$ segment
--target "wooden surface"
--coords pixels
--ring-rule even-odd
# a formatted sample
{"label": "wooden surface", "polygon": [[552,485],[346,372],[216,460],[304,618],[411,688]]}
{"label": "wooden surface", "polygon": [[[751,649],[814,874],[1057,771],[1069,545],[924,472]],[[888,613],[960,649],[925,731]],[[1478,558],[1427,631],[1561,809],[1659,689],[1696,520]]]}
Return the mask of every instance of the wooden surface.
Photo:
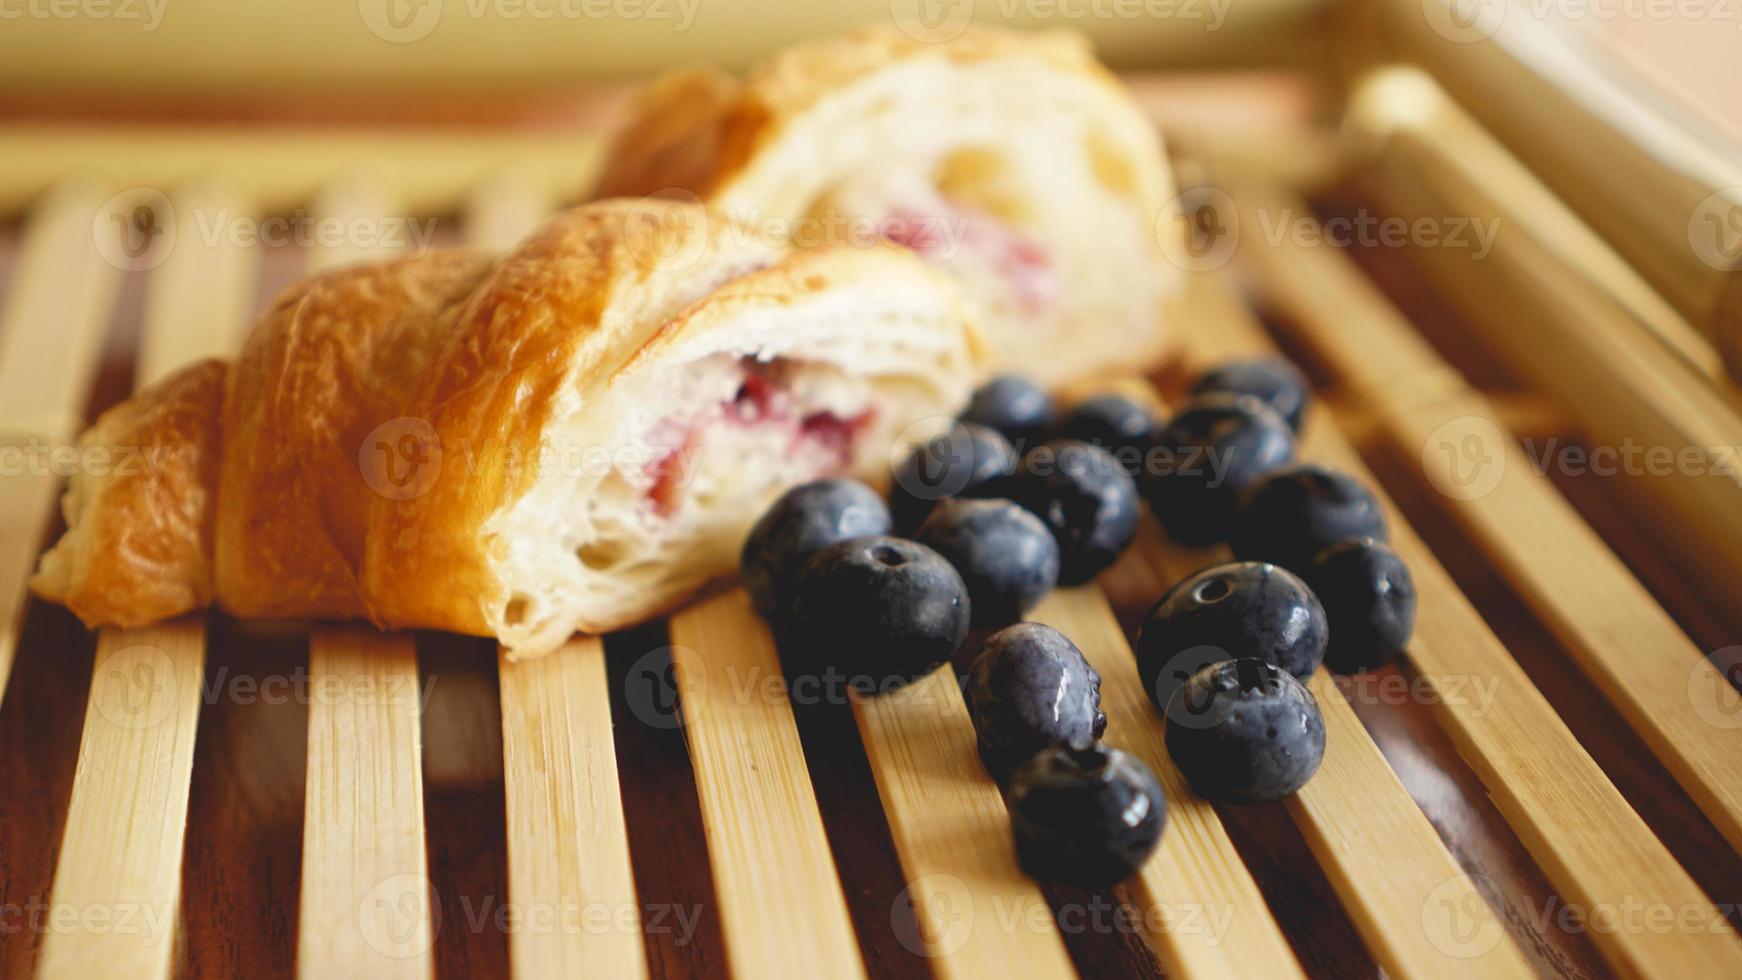
{"label": "wooden surface", "polygon": [[604,646],[597,638],[578,638],[557,655],[514,664],[504,658],[500,666],[509,896],[526,917],[511,937],[512,963],[517,976],[575,975],[587,971],[624,979],[647,975],[647,966],[640,936],[640,911],[635,894],[613,740]]}
{"label": "wooden surface", "polygon": [[[1661,933],[1619,927],[1595,939],[1619,970],[1636,973],[1728,972],[1742,968],[1742,948],[1720,908],[1712,906],[1579,744],[1460,593],[1426,547],[1391,509],[1394,546],[1413,569],[1421,601],[1410,662],[1439,689],[1475,676],[1495,679],[1493,698],[1481,701],[1447,697],[1436,702],[1439,718],[1546,871],[1571,896],[1593,909],[1630,899],[1651,907],[1694,910],[1712,928]],[[1336,318],[1339,329],[1313,335],[1350,345],[1325,359],[1349,369],[1365,370],[1388,351],[1369,333],[1365,344],[1351,343],[1356,327],[1374,328],[1373,306],[1349,307],[1350,294],[1336,289],[1353,281],[1353,267],[1336,250],[1285,245],[1275,249],[1252,248],[1243,253],[1276,300],[1304,321]],[[1322,423],[1307,432],[1308,453],[1353,473],[1366,474],[1360,457]],[[1351,378],[1358,390],[1398,392],[1419,410],[1441,408],[1397,381],[1426,374],[1391,362],[1366,386]],[[1289,208],[1287,201],[1258,190],[1240,196],[1243,208]],[[1598,647],[1594,650],[1633,658],[1645,651]],[[1560,558],[1554,541],[1536,556]],[[1528,479],[1527,467],[1514,466],[1512,480]],[[1698,657],[1679,666],[1679,676],[1698,665]],[[1579,841],[1604,841],[1600,854]],[[1422,441],[1407,437],[1399,440],[1413,449]],[[1342,301],[1319,306],[1327,296]]]}
{"label": "wooden surface", "polygon": [[[80,871],[138,870],[181,908],[174,969],[189,976],[538,974],[559,964],[608,964],[611,975],[718,976],[773,947],[729,895],[755,894],[743,856],[772,846],[734,823],[732,780],[829,863],[784,871],[815,895],[834,893],[827,943],[845,956],[813,968],[882,976],[1055,975],[1430,975],[1478,965],[1564,976],[1736,973],[1733,935],[1623,923],[1616,933],[1565,916],[1625,902],[1704,913],[1737,899],[1742,863],[1657,760],[1653,735],[1578,670],[1577,636],[1552,626],[1539,598],[1426,482],[1418,460],[1379,466],[1395,454],[1384,384],[1336,385],[1306,451],[1354,469],[1371,462],[1421,535],[1399,534],[1424,590],[1424,620],[1407,662],[1370,678],[1409,685],[1401,700],[1355,695],[1341,708],[1321,677],[1333,754],[1309,791],[1278,807],[1209,807],[1176,785],[1127,652],[1135,620],[1195,553],[1170,548],[1151,524],[1137,549],[1095,588],[1055,594],[1038,614],[1068,628],[1103,672],[1111,740],[1150,759],[1169,786],[1174,825],[1150,868],[1111,897],[1035,885],[1016,872],[1002,800],[980,766],[956,686],[941,674],[903,695],[845,707],[750,705],[746,743],[707,729],[721,702],[674,697],[652,724],[639,715],[635,683],[685,664],[663,622],[528,665],[499,665],[492,644],[441,635],[384,637],[364,629],[210,621],[199,715],[153,736],[176,748],[139,749],[137,738],[106,743],[87,715],[101,693],[113,637],[88,635],[61,609],[33,602],[9,623],[23,638],[14,681],[0,707],[0,901],[25,908],[75,886]],[[0,379],[39,384],[4,356],[19,342],[17,304],[36,287],[28,323],[88,324],[52,341],[80,349],[56,402],[87,418],[175,359],[135,336],[164,315],[158,284],[199,282],[177,259],[127,277],[84,262],[91,241],[65,216],[29,229],[33,244],[60,228],[53,275],[98,288],[43,290],[0,233],[0,278],[10,310],[0,330]],[[88,834],[100,794],[137,790],[158,826],[177,828],[177,758],[191,744],[180,881],[170,882],[162,860],[100,865],[127,842]],[[467,240],[500,246],[551,200],[539,182],[457,180]],[[222,289],[245,294],[255,272],[254,309],[292,277],[338,256],[268,246],[208,259]],[[1219,303],[1191,308],[1190,359],[1229,357],[1271,342],[1225,288]],[[1608,486],[1562,484],[1585,520],[1654,583],[1676,571],[1651,566]],[[643,929],[545,933],[525,928],[525,913],[578,896],[637,917]],[[367,175],[310,202],[315,214],[393,217],[405,187]],[[0,976],[28,976],[84,946],[40,928],[0,936]],[[1159,917],[1132,930],[1070,927],[1076,914],[1107,897]],[[1525,391],[1504,390],[1505,417],[1553,433],[1571,416]],[[320,683],[362,672],[376,692],[412,683],[411,702],[320,695]],[[1464,390],[1456,369],[1394,379],[1421,404]],[[808,792],[782,798],[742,757],[808,773]],[[1339,380],[1293,316],[1279,335],[1325,382]],[[1461,680],[1499,686],[1491,702],[1446,704]],[[164,764],[120,779],[92,776],[130,755]],[[1678,603],[1675,626],[1704,638],[1725,634]],[[52,529],[53,480],[43,482],[33,540]],[[247,692],[283,679],[302,695],[270,700]],[[200,296],[203,318],[239,304],[233,295]],[[1331,430],[1332,417],[1360,440],[1365,460]],[[1225,903],[1234,906],[1222,932],[1204,932]],[[190,335],[188,350],[215,348],[218,334]],[[244,194],[203,184],[175,194]],[[768,656],[758,640],[733,649]],[[172,968],[156,957],[137,974]]]}
{"label": "wooden surface", "polygon": [[1074,641],[1102,677],[1101,706],[1108,719],[1106,743],[1135,755],[1155,772],[1169,801],[1168,825],[1157,853],[1129,887],[1144,910],[1156,910],[1148,936],[1170,976],[1286,977],[1304,974],[1213,807],[1189,792],[1183,777],[1168,759],[1157,715],[1146,694],[1118,620],[1097,588],[1078,588],[1054,592],[1029,617],[1054,627]]}
{"label": "wooden surface", "polygon": [[[1384,56],[1425,67],[1651,282],[1694,325],[1715,339],[1734,372],[1742,363],[1742,263],[1736,262],[1734,217],[1742,203],[1742,157],[1735,138],[1692,116],[1618,68],[1580,31],[1552,16],[1535,16],[1527,4],[1507,2],[1460,8],[1457,0],[1426,0],[1422,3],[1380,0],[1370,4]],[[1712,32],[1734,31],[1734,21],[1716,18]],[[1698,20],[1686,17],[1629,19]]]}
{"label": "wooden surface", "polygon": [[863,978],[857,945],[809,775],[774,641],[741,590],[706,600],[672,617],[670,629],[676,688],[709,842],[709,850],[732,970],[742,976],[824,975]]}

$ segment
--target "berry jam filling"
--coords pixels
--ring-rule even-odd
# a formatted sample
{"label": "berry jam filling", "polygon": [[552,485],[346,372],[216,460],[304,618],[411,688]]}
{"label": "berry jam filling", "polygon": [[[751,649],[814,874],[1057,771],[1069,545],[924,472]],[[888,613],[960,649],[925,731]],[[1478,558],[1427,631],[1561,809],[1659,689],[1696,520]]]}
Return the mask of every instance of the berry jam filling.
{"label": "berry jam filling", "polygon": [[644,468],[652,481],[645,494],[659,516],[669,518],[676,508],[684,475],[682,461],[699,449],[709,429],[722,426],[767,432],[770,438],[785,438],[784,456],[819,460],[814,477],[837,475],[848,468],[857,439],[872,419],[873,410],[868,408],[845,417],[829,410],[804,412],[795,404],[789,387],[781,380],[779,366],[746,361],[743,377],[732,399],[698,418],[681,423],[668,420],[659,425],[653,442],[671,448]]}
{"label": "berry jam filling", "polygon": [[[1007,281],[1019,307],[1028,314],[1040,313],[1056,303],[1062,290],[1048,250],[989,214],[959,207],[941,200],[929,211],[895,209],[882,231],[883,238],[932,260],[949,261],[954,247],[973,254],[975,258],[996,270]],[[959,236],[945,233],[959,226]]]}

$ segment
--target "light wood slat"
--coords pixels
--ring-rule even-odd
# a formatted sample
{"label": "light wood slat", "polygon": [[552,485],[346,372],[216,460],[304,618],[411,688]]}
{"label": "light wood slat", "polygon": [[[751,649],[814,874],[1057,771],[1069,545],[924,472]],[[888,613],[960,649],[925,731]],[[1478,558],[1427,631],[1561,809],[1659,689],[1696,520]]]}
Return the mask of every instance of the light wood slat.
{"label": "light wood slat", "polygon": [[1416,73],[1386,73],[1366,83],[1350,117],[1350,128],[1385,146],[1363,171],[1386,211],[1406,218],[1445,222],[1462,215],[1494,222],[1491,250],[1477,259],[1468,248],[1414,248],[1410,259],[1458,310],[1485,353],[1498,357],[1510,373],[1564,405],[1588,441],[1597,446],[1663,447],[1674,465],[1608,480],[1638,519],[1689,572],[1686,582],[1737,629],[1742,629],[1742,615],[1729,584],[1742,577],[1742,461],[1733,457],[1742,441],[1742,391],[1726,380],[1712,381],[1717,355],[1631,271],[1617,271],[1618,260],[1568,213],[1533,176],[1444,96]]}
{"label": "light wood slat", "polygon": [[[1421,466],[1461,525],[1615,706],[1733,846],[1742,851],[1742,729],[1731,723],[1722,700],[1730,690],[1725,679],[1602,541],[1494,422],[1494,412],[1479,395],[1461,384],[1426,402],[1384,380],[1450,370],[1437,354],[1419,343],[1408,324],[1345,257],[1326,250],[1294,248],[1274,254],[1254,249],[1269,283],[1290,309],[1302,335],[1366,396],[1389,438]],[[1448,445],[1460,452],[1474,435],[1485,469],[1453,470],[1470,462],[1467,457],[1450,458],[1442,449]],[[1742,491],[1732,486],[1727,508],[1742,504]],[[1723,547],[1714,522],[1712,547]]]}
{"label": "light wood slat", "polygon": [[[1531,977],[1534,973],[1487,904],[1390,767],[1329,672],[1321,670],[1308,683],[1320,703],[1327,735],[1324,763],[1311,781],[1286,801],[1289,810],[1367,945],[1388,974],[1403,977],[1459,977],[1476,970],[1487,976]],[[1192,362],[1207,364],[1257,351],[1261,343],[1223,280],[1199,276],[1190,283],[1184,345]],[[1210,564],[1230,559],[1225,549],[1188,549],[1170,543],[1155,522],[1146,519],[1134,548],[1166,587]],[[1425,912],[1430,907],[1458,915],[1457,929],[1445,928],[1446,918]],[[1483,937],[1479,947],[1460,940],[1470,935]],[[1149,715],[1158,727],[1161,720],[1151,709]]]}
{"label": "light wood slat", "polygon": [[672,657],[701,808],[726,945],[734,975],[750,977],[826,975],[863,978],[864,972],[846,903],[812,787],[773,640],[752,609],[746,592],[735,590],[677,613],[671,620]]}
{"label": "light wood slat", "polygon": [[244,238],[254,216],[246,201],[220,183],[200,182],[183,187],[170,196],[176,220],[176,241],[161,265],[151,272],[145,299],[145,326],[137,354],[136,387],[144,387],[196,359],[234,356],[255,304],[255,286],[260,258],[259,249]]}
{"label": "light wood slat", "polygon": [[103,337],[123,272],[97,251],[92,231],[104,193],[88,185],[64,185],[42,199],[30,218],[0,317],[0,448],[19,473],[3,478],[8,490],[0,496],[0,694],[4,693],[16,652],[27,597],[26,584],[53,516],[61,481],[39,456],[56,446],[69,444],[80,426]]}
{"label": "light wood slat", "polygon": [[998,790],[979,760],[975,734],[953,672],[941,670],[916,683],[882,695],[855,699],[855,715],[908,885],[899,899],[911,902],[918,935],[897,936],[911,951],[930,957],[935,974],[947,980],[993,977],[1071,977],[1075,974],[1043,894],[1017,866],[1008,814]]}
{"label": "light wood slat", "polygon": [[[1644,85],[1567,25],[1539,17],[1524,3],[1486,3],[1472,8],[1459,0],[1425,0],[1419,3],[1375,2],[1373,22],[1390,60],[1424,66],[1641,273],[1697,327],[1715,340],[1734,373],[1742,363],[1742,263],[1713,249],[1703,256],[1690,245],[1694,234],[1710,236],[1718,229],[1706,222],[1708,213],[1723,222],[1742,201],[1742,153],[1734,143]],[[1728,21],[1713,20],[1713,29],[1729,30]]]}
{"label": "light wood slat", "polygon": [[117,186],[167,187],[216,174],[265,213],[289,213],[304,206],[337,175],[360,173],[392,174],[400,203],[413,214],[442,214],[481,180],[499,172],[507,160],[555,199],[580,199],[596,175],[604,144],[598,129],[562,126],[492,130],[486,136],[471,128],[294,127],[207,127],[153,124],[128,126],[17,122],[0,131],[0,159],[8,162],[0,174],[0,212],[16,211],[66,174],[88,174]]}
{"label": "light wood slat", "polygon": [[367,172],[359,172],[329,182],[320,189],[309,209],[318,235],[321,220],[334,220],[340,223],[341,230],[328,241],[318,243],[309,249],[308,262],[312,273],[358,262],[387,259],[406,250],[413,230],[409,223],[413,219],[402,212],[402,196],[387,190],[379,180]]}
{"label": "light wood slat", "polygon": [[75,929],[50,929],[44,937],[39,977],[75,980],[104,977],[132,979],[169,976],[177,943],[182,851],[203,673],[204,632],[186,621],[133,631],[105,630],[99,638],[74,783],[51,896],[51,921],[77,923]]}
{"label": "light wood slat", "polygon": [[[532,914],[555,915],[555,928],[522,928],[510,934],[511,967],[519,977],[592,975],[631,978],[647,976],[648,967],[640,928],[604,930],[565,927],[562,909],[581,908],[580,923],[588,923],[587,909],[608,910],[610,922],[639,921],[640,909],[634,883],[616,759],[604,645],[598,637],[576,637],[557,653],[514,663],[499,655],[507,832],[508,884],[511,902]],[[469,245],[505,248],[536,226],[543,197],[521,174],[496,176],[476,189],[467,208],[465,232]]]}
{"label": "light wood slat", "polygon": [[[303,977],[354,976],[432,977],[434,929],[425,842],[421,732],[421,687],[413,636],[402,633],[381,633],[362,625],[316,625],[311,631],[309,650],[310,691],[316,692],[309,711],[309,756],[306,776],[301,906],[298,928],[298,972]],[[377,221],[392,213],[392,197],[365,175],[327,185],[309,212],[316,217]],[[380,256],[385,252],[354,239],[310,249],[309,264],[317,270]]]}
{"label": "light wood slat", "polygon": [[[74,905],[110,902],[165,913],[164,930],[142,942],[127,942],[128,935],[50,934],[44,975],[139,977],[166,977],[170,969],[181,883],[180,868],[206,643],[204,617],[195,616],[139,631],[106,630],[101,634],[78,771],[68,807],[66,840],[58,859],[54,900]],[[141,354],[135,373],[141,386],[198,357],[226,355],[233,349],[253,294],[252,257],[244,249],[207,249],[188,233],[196,208],[243,217],[234,200],[217,191],[198,191],[175,198],[182,235],[149,282]],[[117,829],[115,814],[128,814],[128,823]]]}
{"label": "light wood slat", "polygon": [[513,247],[540,224],[552,211],[555,203],[547,188],[536,181],[522,168],[490,176],[474,189],[467,199],[465,217],[466,236],[469,244],[486,249],[505,251]]}
{"label": "light wood slat", "polygon": [[435,974],[432,951],[435,936],[424,832],[419,714],[421,694],[412,635],[376,634],[363,628],[327,627],[314,630],[309,648],[310,702],[297,968],[300,976],[313,979],[337,976],[428,978]]}
{"label": "light wood slat", "polygon": [[[1417,627],[1408,652],[1410,662],[1436,693],[1429,706],[1522,841],[1567,900],[1588,910],[1638,908],[1684,911],[1698,920],[1698,928],[1678,927],[1667,932],[1644,927],[1591,929],[1599,950],[1624,973],[1650,975],[1727,975],[1742,970],[1742,949],[1733,930],[1584,750],[1382,491],[1357,454],[1326,419],[1315,417],[1306,434],[1302,454],[1345,470],[1369,483],[1385,502],[1395,548],[1413,570],[1418,592]],[[1290,296],[1297,300],[1317,289],[1339,298],[1337,324],[1352,334],[1373,315],[1337,288],[1346,256],[1324,269],[1313,263],[1312,289]],[[1251,248],[1245,253],[1271,286],[1273,276],[1299,274],[1300,256]],[[1477,680],[1493,686],[1493,699],[1453,695]],[[1375,379],[1370,390],[1406,390],[1410,378],[1397,374],[1389,384]],[[1380,354],[1368,344],[1365,356]],[[1291,302],[1290,312],[1306,313]]]}
{"label": "light wood slat", "polygon": [[1156,773],[1168,800],[1168,824],[1157,852],[1127,887],[1149,925],[1157,909],[1164,927],[1144,932],[1169,975],[1184,977],[1278,977],[1305,975],[1211,804],[1192,794],[1166,753],[1160,717],[1147,698],[1130,648],[1108,602],[1098,589],[1086,587],[1055,591],[1027,617],[1054,627],[1073,640],[1101,676],[1101,706],[1108,719],[1105,743],[1135,755]]}
{"label": "light wood slat", "polygon": [[[638,928],[620,929],[615,923],[639,920],[615,756],[604,647],[597,637],[577,637],[557,653],[516,663],[502,657],[500,669],[507,827],[508,888],[511,902],[527,917],[509,937],[511,962],[516,976],[532,977],[591,975],[628,978],[647,976],[644,944]],[[613,923],[605,930],[586,927],[597,920]]]}

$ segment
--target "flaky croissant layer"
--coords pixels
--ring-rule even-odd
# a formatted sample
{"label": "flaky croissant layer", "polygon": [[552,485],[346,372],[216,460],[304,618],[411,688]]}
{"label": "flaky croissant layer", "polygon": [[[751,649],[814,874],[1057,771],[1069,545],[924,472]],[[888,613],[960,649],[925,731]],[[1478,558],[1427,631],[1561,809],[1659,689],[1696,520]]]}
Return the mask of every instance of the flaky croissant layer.
{"label": "flaky croissant layer", "polygon": [[498,637],[513,655],[547,652],[573,634],[622,628],[664,612],[731,568],[739,543],[761,510],[784,486],[827,473],[886,480],[890,455],[925,437],[964,401],[974,373],[977,347],[955,284],[901,249],[881,247],[791,252],[697,204],[605,201],[560,214],[505,258],[457,250],[335,270],[291,287],[254,326],[236,363],[200,362],[103,414],[80,445],[138,449],[140,467],[74,474],[63,502],[68,531],[43,558],[31,585],[38,595],[67,605],[90,625],[140,626],[216,602],[239,617],[366,618],[384,627],[424,627]]}

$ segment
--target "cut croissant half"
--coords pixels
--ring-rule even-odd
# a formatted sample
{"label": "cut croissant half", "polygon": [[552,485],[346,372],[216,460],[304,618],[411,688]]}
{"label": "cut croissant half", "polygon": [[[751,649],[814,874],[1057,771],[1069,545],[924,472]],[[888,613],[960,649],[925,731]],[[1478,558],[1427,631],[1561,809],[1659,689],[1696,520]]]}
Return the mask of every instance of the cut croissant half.
{"label": "cut croissant half", "polygon": [[1157,130],[1076,34],[971,30],[949,43],[925,43],[890,27],[792,48],[739,80],[714,72],[688,72],[654,82],[633,105],[608,157],[601,195],[697,196],[747,222],[761,234],[808,247],[880,237],[907,247],[958,276],[989,341],[988,372],[1018,371],[1056,382],[1150,362],[1165,350],[1163,302],[1179,277],[1164,255],[1158,235],[1177,233],[1164,214],[1174,193]]}
{"label": "cut croissant half", "polygon": [[797,253],[773,246],[702,206],[668,202],[602,202],[559,215],[507,258],[450,251],[336,270],[293,287],[256,323],[236,364],[205,362],[153,386],[102,417],[86,439],[152,445],[167,463],[126,482],[75,475],[65,501],[68,530],[32,580],[38,595],[67,604],[91,625],[139,625],[216,601],[240,617],[367,618],[385,627],[425,627],[498,637],[513,656],[549,651],[573,633],[624,628],[666,611],[732,567],[746,531],[781,489],[824,474],[886,480],[891,453],[927,436],[967,398],[977,346],[954,282],[893,246]]}

